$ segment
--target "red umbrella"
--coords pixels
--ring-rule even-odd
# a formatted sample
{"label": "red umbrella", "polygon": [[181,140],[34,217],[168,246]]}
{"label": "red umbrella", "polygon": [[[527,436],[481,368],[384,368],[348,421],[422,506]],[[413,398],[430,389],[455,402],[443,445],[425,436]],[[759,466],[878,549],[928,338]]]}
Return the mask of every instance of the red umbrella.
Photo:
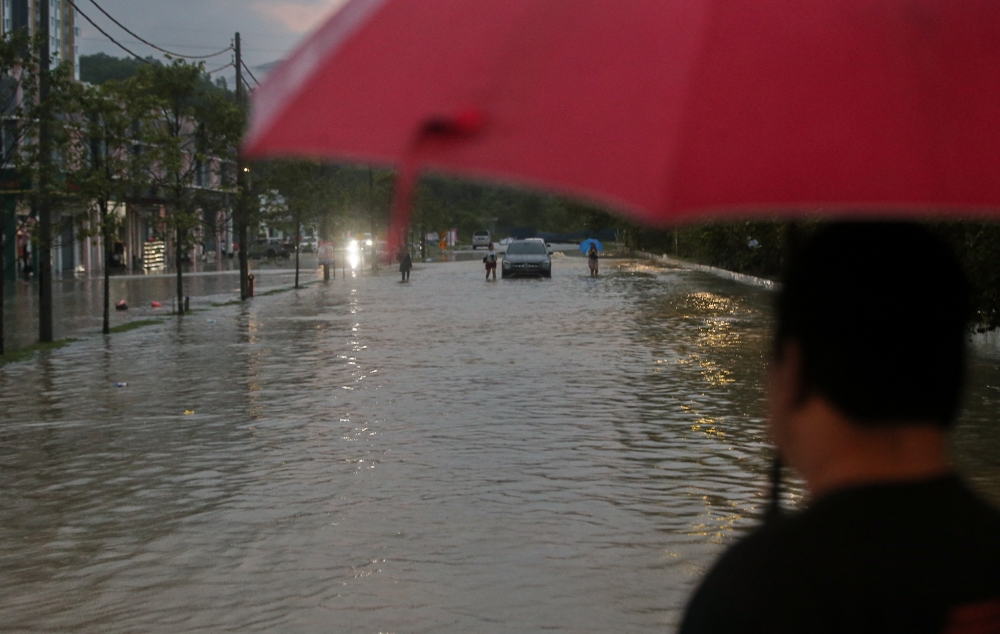
{"label": "red umbrella", "polygon": [[256,93],[247,156],[300,155],[394,165],[403,169],[395,225],[403,223],[414,169],[498,180],[565,192],[611,205],[644,222],[663,223],[709,214],[718,217],[763,210],[791,215],[835,207],[840,215],[975,212],[1000,209],[1000,1],[979,0],[352,0],[306,41]]}

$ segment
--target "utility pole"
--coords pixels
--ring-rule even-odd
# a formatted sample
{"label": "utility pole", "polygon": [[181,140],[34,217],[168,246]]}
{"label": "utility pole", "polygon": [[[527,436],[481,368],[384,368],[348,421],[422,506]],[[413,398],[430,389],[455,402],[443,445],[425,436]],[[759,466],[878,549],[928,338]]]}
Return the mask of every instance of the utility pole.
{"label": "utility pole", "polygon": [[52,261],[52,224],[49,186],[51,159],[50,115],[48,108],[50,81],[50,13],[48,0],[43,0],[38,3],[39,11],[39,24],[42,37],[39,55],[39,98],[40,111],[39,126],[38,203],[37,210],[39,227],[39,341],[45,343],[53,341]]}
{"label": "utility pole", "polygon": [[377,226],[375,206],[374,187],[373,171],[370,166],[368,171],[369,179],[369,199],[371,222],[372,258],[372,271],[378,271],[377,243]]}
{"label": "utility pole", "polygon": [[[246,198],[249,194],[248,187],[247,169],[243,159],[242,151],[238,149],[237,158],[237,182],[236,215],[239,245],[240,289],[241,300],[245,301],[250,297],[249,282],[248,253],[248,227]],[[245,106],[245,98],[242,75],[241,38],[237,31],[234,42],[236,78],[236,91],[237,105],[241,107]]]}

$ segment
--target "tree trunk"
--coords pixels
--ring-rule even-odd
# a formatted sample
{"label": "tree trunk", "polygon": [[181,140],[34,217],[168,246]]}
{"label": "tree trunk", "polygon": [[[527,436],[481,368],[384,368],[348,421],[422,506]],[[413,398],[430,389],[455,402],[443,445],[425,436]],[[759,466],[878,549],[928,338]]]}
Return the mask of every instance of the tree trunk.
{"label": "tree trunk", "polygon": [[38,222],[39,238],[39,341],[43,343],[54,341],[52,283],[53,283],[52,260],[52,228],[50,187],[51,149],[50,112],[47,106],[50,86],[49,13],[49,2],[41,2],[39,6],[39,22],[42,45],[40,49],[38,62],[40,69],[38,89],[38,103],[43,106],[39,120],[38,145],[38,179],[37,188],[39,196]]}
{"label": "tree trunk", "polygon": [[110,298],[109,293],[110,263],[112,255],[110,233],[108,227],[108,214],[107,201],[102,201],[100,209],[100,217],[102,240],[102,250],[103,261],[102,265],[103,273],[103,327],[102,331],[105,335],[110,334]]}
{"label": "tree trunk", "polygon": [[[6,262],[5,239],[6,235],[5,230],[5,218],[0,217],[4,221],[0,221],[0,356],[5,355],[4,340],[4,308],[3,303],[5,288],[5,266]],[[17,242],[15,238],[14,244],[15,252],[15,267],[16,265],[16,257],[17,253],[16,249]],[[2,214],[6,215],[6,211],[0,211]]]}
{"label": "tree trunk", "polygon": [[241,209],[238,225],[239,256],[240,276],[241,300],[246,301],[249,296],[249,274],[248,251],[248,229],[245,214]]}
{"label": "tree trunk", "polygon": [[183,315],[184,313],[184,306],[182,268],[182,260],[183,246],[182,231],[179,226],[176,231],[175,259],[177,282],[177,313]]}
{"label": "tree trunk", "polygon": [[299,282],[300,260],[299,256],[300,250],[301,220],[297,218],[296,223],[296,239],[295,243],[296,247],[295,258],[295,289],[299,288]]}
{"label": "tree trunk", "polygon": [[216,271],[221,272],[223,268],[222,251],[222,240],[224,231],[222,225],[221,213],[216,210],[214,220],[215,241],[216,263]]}
{"label": "tree trunk", "polygon": [[[38,269],[39,297],[39,342],[48,343],[54,341],[53,314],[53,301],[52,238],[51,212],[48,206],[50,201],[44,200],[38,213],[39,242]],[[42,198],[47,200],[47,195],[43,192]],[[40,184],[40,188],[49,186]]]}
{"label": "tree trunk", "polygon": [[372,271],[378,271],[377,245],[377,226],[374,195],[374,189],[373,170],[369,166],[369,209],[371,217],[372,263]]}

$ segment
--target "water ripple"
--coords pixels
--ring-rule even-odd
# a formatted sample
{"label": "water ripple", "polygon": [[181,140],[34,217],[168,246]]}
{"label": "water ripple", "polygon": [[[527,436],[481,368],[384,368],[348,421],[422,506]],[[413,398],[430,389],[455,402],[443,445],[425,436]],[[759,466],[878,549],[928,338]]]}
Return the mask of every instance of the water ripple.
{"label": "water ripple", "polygon": [[[719,550],[760,519],[768,460],[762,384],[770,327],[769,294],[695,273],[629,261],[607,262],[607,275],[591,280],[578,259],[565,258],[550,281],[482,282],[478,262],[419,265],[405,286],[392,275],[354,277],[215,310],[214,322],[194,316],[112,337],[81,342],[32,362],[0,368],[0,484],[0,617],[9,631],[138,632],[220,631],[372,632],[661,631],[674,627],[688,592]],[[980,360],[975,375],[988,377],[973,386],[957,443],[964,466],[983,490],[999,492],[998,435],[991,423],[1000,395],[996,362]],[[801,498],[794,482],[788,502]]]}

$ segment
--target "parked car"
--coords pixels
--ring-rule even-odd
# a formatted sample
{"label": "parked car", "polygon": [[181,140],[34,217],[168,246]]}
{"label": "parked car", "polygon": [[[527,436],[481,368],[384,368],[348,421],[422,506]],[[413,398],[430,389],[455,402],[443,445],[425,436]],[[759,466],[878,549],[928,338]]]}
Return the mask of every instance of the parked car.
{"label": "parked car", "polygon": [[481,231],[474,231],[472,239],[472,246],[473,250],[481,246],[487,248],[491,241],[490,231],[483,230]]}
{"label": "parked car", "polygon": [[508,246],[501,265],[501,278],[508,278],[518,276],[538,276],[551,278],[551,253],[542,239],[534,238],[521,240],[514,240]]}
{"label": "parked car", "polygon": [[276,238],[272,238],[268,239],[260,238],[250,245],[248,252],[248,257],[253,258],[263,258],[261,257],[273,258],[277,257],[288,258],[294,253],[294,245],[284,243],[280,240]]}

